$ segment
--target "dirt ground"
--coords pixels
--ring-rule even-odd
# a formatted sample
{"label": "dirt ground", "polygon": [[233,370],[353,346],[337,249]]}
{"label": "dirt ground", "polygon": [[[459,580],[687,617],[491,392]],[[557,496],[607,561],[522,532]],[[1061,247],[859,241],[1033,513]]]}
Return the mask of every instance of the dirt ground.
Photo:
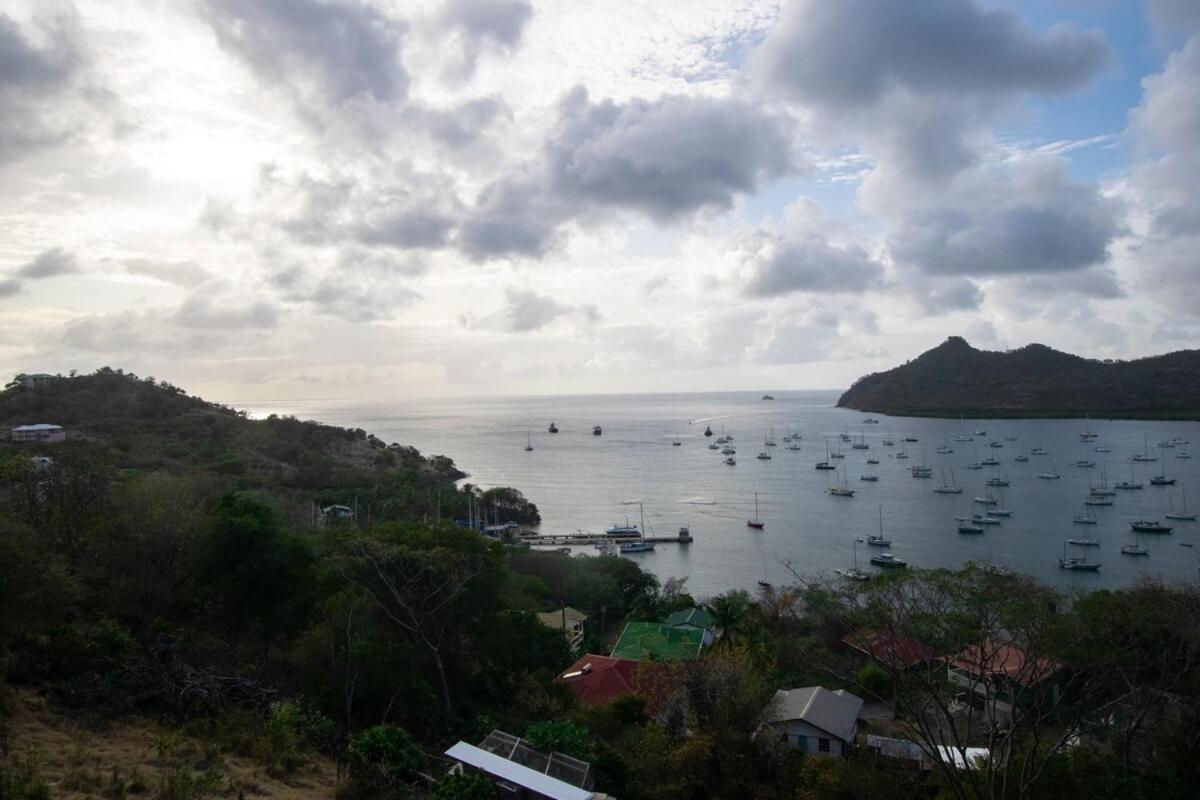
{"label": "dirt ground", "polygon": [[257,797],[287,800],[321,800],[334,797],[338,776],[334,762],[320,757],[308,757],[300,768],[286,776],[273,776],[261,761],[218,751],[211,745],[151,719],[125,719],[115,722],[96,722],[67,716],[50,709],[45,699],[27,690],[18,694],[15,712],[8,720],[8,763],[13,764],[35,758],[54,798],[173,797],[178,798]]}

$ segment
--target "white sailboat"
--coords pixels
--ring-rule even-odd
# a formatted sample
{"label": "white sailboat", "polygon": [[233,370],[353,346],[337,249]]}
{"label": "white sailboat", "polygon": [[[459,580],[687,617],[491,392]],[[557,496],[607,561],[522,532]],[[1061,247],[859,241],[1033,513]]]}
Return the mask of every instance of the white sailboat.
{"label": "white sailboat", "polygon": [[1174,512],[1172,503],[1172,510],[1164,515],[1166,519],[1181,521],[1196,521],[1197,517],[1196,513],[1188,513],[1186,506],[1186,491],[1185,486],[1181,484],[1181,492],[1182,506],[1180,512]]}
{"label": "white sailboat", "polygon": [[836,574],[847,579],[862,582],[868,581],[871,578],[869,574],[859,569],[857,559],[857,540],[852,541],[853,553],[853,567],[846,569],[839,569],[835,570]]}
{"label": "white sailboat", "polygon": [[534,448],[532,447],[530,435],[527,431],[527,444],[524,449],[527,452],[531,452]]}

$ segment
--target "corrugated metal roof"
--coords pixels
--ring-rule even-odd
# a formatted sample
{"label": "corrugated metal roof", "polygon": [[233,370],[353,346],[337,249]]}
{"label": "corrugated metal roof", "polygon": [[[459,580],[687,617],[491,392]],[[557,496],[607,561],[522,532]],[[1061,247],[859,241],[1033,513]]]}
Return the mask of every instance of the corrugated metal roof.
{"label": "corrugated metal roof", "polygon": [[862,699],[844,690],[831,691],[819,686],[777,691],[770,712],[769,722],[779,722],[801,720],[833,735],[844,741],[851,741],[863,703]]}
{"label": "corrugated metal roof", "polygon": [[669,626],[661,623],[629,622],[626,626],[611,654],[615,658],[637,660],[650,659],[664,661],[693,659],[697,657],[703,644],[703,632],[699,630]]}
{"label": "corrugated metal roof", "polygon": [[446,756],[485,772],[497,778],[504,780],[555,800],[591,800],[595,797],[592,792],[575,786],[472,745],[460,741],[445,752]]}
{"label": "corrugated metal roof", "polygon": [[14,431],[62,430],[62,426],[51,424],[42,423],[38,424],[34,424],[18,426],[13,428]]}

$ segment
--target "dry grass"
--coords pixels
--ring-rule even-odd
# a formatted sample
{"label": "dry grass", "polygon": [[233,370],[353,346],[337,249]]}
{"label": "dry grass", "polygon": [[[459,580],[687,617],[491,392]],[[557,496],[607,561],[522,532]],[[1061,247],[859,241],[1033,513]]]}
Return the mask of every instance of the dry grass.
{"label": "dry grass", "polygon": [[86,721],[51,710],[43,698],[26,689],[17,696],[15,712],[9,720],[9,760],[14,762],[35,751],[52,798],[117,800],[139,798],[170,800],[199,800],[203,798],[280,798],[284,800],[314,800],[334,797],[337,784],[336,765],[329,759],[308,756],[300,768],[286,776],[272,775],[267,766],[257,760],[229,752],[153,720],[126,719],[115,722]]}

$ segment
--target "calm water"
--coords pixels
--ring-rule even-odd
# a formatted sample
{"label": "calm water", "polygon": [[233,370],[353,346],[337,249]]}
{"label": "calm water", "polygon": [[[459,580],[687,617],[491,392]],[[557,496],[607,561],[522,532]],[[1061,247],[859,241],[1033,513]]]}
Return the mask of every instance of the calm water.
{"label": "calm water", "polygon": [[[630,556],[661,577],[688,576],[690,590],[699,596],[791,580],[785,561],[802,574],[820,576],[851,564],[853,539],[877,532],[882,506],[884,533],[894,541],[890,550],[914,566],[958,566],[969,560],[992,561],[1063,587],[1119,587],[1147,574],[1173,581],[1196,581],[1200,550],[1200,523],[1175,520],[1173,535],[1148,535],[1150,557],[1124,556],[1118,547],[1134,541],[1128,521],[1180,508],[1183,488],[1189,490],[1188,509],[1200,509],[1200,423],[1092,420],[1096,446],[1110,446],[1112,453],[1092,453],[1093,470],[1072,465],[1087,453],[1078,436],[1084,420],[938,420],[877,417],[879,425],[864,425],[865,414],[833,408],[836,392],[776,392],[774,401],[761,401],[761,393],[731,393],[338,403],[317,401],[249,405],[251,414],[287,413],[342,426],[359,427],[430,454],[448,454],[479,486],[508,485],[521,489],[541,509],[544,533],[599,532],[615,522],[638,521],[639,501],[655,535],[670,535],[688,524],[696,541],[690,545],[660,544],[654,552]],[[971,499],[985,491],[984,481],[1000,469],[968,470],[966,464],[989,457],[998,459],[1012,484],[1002,491],[1013,516],[981,535],[959,535],[955,518],[983,509]],[[1164,471],[1178,484],[1117,493],[1112,507],[1092,507],[1098,526],[1073,525],[1091,482],[1129,480],[1131,467],[1140,482]],[[1056,568],[1065,538],[1084,535],[1101,540],[1100,548],[1086,548],[1087,558],[1103,563],[1100,573],[1072,573]],[[836,461],[856,493],[853,498],[832,497],[824,490],[839,474],[813,469],[825,457],[826,443],[846,456]],[[705,424],[734,434],[738,464],[728,467],[703,435]],[[944,471],[965,489],[962,495],[934,494]],[[768,462],[755,459],[772,427],[777,443]],[[753,515],[755,491],[766,530],[753,531],[744,524]],[[924,462],[934,469],[932,480],[913,479],[907,468]],[[854,450],[838,438],[842,432],[864,438],[870,450]],[[876,483],[860,481],[871,456],[879,458]],[[1130,464],[1130,456],[1143,451],[1145,441],[1158,462]],[[1040,446],[1050,453],[1019,464],[1013,456]],[[798,430],[802,451],[788,451],[781,437]],[[1159,451],[1155,444],[1178,437],[1193,443]],[[954,436],[986,430],[972,442],[954,442]],[[1060,480],[1040,480],[1036,473],[1057,468]],[[859,566],[867,570],[868,547],[858,544]],[[551,419],[561,428],[556,436],[546,432]],[[590,434],[594,423],[604,426],[600,438]],[[527,431],[535,451],[524,452]],[[947,442],[953,454],[936,453]],[[894,458],[905,447],[910,459]],[[1191,449],[1193,459],[1176,458]]]}

